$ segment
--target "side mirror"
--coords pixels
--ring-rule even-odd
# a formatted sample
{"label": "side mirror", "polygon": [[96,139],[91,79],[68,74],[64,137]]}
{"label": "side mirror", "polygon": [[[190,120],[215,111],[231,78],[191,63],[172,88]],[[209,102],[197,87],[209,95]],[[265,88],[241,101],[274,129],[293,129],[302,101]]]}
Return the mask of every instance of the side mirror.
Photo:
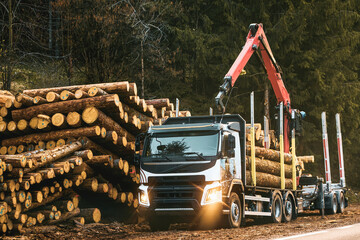
{"label": "side mirror", "polygon": [[235,137],[233,135],[229,135],[228,140],[228,145],[230,150],[232,150],[236,147],[235,142]]}

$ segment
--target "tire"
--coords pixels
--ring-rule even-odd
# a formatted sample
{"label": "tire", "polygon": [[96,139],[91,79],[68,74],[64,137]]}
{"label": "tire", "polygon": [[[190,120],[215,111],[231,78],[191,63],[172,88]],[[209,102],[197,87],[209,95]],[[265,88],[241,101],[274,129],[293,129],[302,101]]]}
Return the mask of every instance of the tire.
{"label": "tire", "polygon": [[340,192],[340,203],[339,201],[338,206],[337,213],[343,213],[345,208],[345,198],[343,192]]}
{"label": "tire", "polygon": [[149,224],[151,231],[165,231],[169,229],[170,223],[166,218],[161,219],[161,218],[154,216],[153,216],[148,219],[149,223]]}
{"label": "tire", "polygon": [[243,211],[241,202],[239,196],[234,192],[233,191],[230,195],[229,202],[229,209],[228,222],[228,226],[231,228],[239,228],[241,224],[242,220],[242,211]]}
{"label": "tire", "polygon": [[272,222],[273,221],[275,223],[281,223],[282,219],[282,215],[283,206],[281,197],[277,194],[275,195],[274,196],[272,200],[271,213]]}
{"label": "tire", "polygon": [[338,204],[336,194],[333,194],[332,197],[332,205],[330,206],[333,206],[329,209],[325,209],[326,214],[336,214],[338,209]]}
{"label": "tire", "polygon": [[283,217],[282,221],[285,222],[290,222],[293,218],[294,213],[295,209],[294,202],[293,204],[293,199],[292,199],[290,194],[286,194],[286,196],[283,203]]}

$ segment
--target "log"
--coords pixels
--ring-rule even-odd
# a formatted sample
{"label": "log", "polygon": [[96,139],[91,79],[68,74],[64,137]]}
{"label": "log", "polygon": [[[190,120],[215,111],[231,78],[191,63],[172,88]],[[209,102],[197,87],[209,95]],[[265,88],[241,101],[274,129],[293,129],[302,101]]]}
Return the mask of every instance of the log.
{"label": "log", "polygon": [[93,158],[93,152],[90,150],[81,150],[83,151],[78,151],[74,152],[74,156],[76,156],[80,157],[85,161],[89,160]]}
{"label": "log", "polygon": [[[255,122],[254,127],[255,140],[259,140],[261,133],[261,125],[260,123],[256,123]],[[250,141],[251,139],[250,134],[251,124],[246,124],[246,128],[247,140]]]}
{"label": "log", "polygon": [[75,99],[75,97],[74,93],[71,92],[67,90],[63,90],[60,94],[60,100],[64,101],[68,100]]}
{"label": "log", "polygon": [[8,115],[9,112],[7,108],[5,107],[1,107],[0,112],[0,116],[4,118]]}
{"label": "log", "polygon": [[94,152],[105,155],[111,155],[113,159],[118,159],[119,157],[117,155],[95,143],[88,138],[86,137],[81,137],[77,140],[79,140],[85,149],[90,149]]}
{"label": "log", "polygon": [[92,156],[94,157],[90,160],[86,161],[87,164],[94,165],[105,165],[110,163],[112,159],[111,155],[99,155],[97,156]]}
{"label": "log", "polygon": [[[273,161],[280,162],[280,152],[272,149],[268,149],[259,147],[255,147],[255,156],[261,158],[267,159]],[[292,155],[289,153],[284,153],[284,163],[286,163],[290,164],[292,161]],[[246,153],[247,155],[251,155],[251,148],[248,144],[246,147]]]}
{"label": "log", "polygon": [[87,98],[74,100],[64,101],[33,106],[23,109],[18,109],[11,112],[13,120],[17,121],[23,118],[29,120],[34,117],[41,113],[45,112],[50,115],[57,113],[67,113],[71,111],[79,111],[89,106],[93,106],[99,108],[104,108],[117,106],[118,108],[120,102],[118,95],[114,94],[110,95],[99,96],[91,98]]}
{"label": "log", "polygon": [[[256,156],[255,160],[256,170],[258,172],[268,173],[273,175],[280,176],[280,171],[281,171],[280,167],[280,163],[264,159],[258,158]],[[285,173],[285,177],[287,178],[291,178],[292,176],[292,166],[287,164],[284,164]],[[247,170],[251,170],[251,160],[250,156],[246,156],[246,168]]]}
{"label": "log", "polygon": [[70,221],[72,221],[76,224],[84,225],[85,223],[85,218],[83,217],[73,217],[75,218],[71,218]]}
{"label": "log", "polygon": [[62,213],[60,217],[59,216],[58,220],[55,213],[55,218],[54,220],[50,220],[45,223],[49,225],[54,225],[61,222],[66,221],[79,215],[80,211],[80,209],[78,208],[74,209],[73,211],[69,212]]}
{"label": "log", "polygon": [[50,102],[55,102],[60,101],[60,95],[57,93],[51,91],[46,94],[46,98],[47,102],[52,103]]}
{"label": "log", "polygon": [[[281,181],[280,177],[270,174],[266,173],[256,172],[256,184],[257,186],[266,187],[280,188],[281,186]],[[287,189],[291,189],[292,187],[292,180],[287,178],[285,180],[285,188]],[[250,185],[251,181],[251,172],[247,170],[246,173],[246,180],[248,185]]]}
{"label": "log", "polygon": [[81,115],[79,113],[75,112],[69,112],[66,118],[67,124],[72,127],[80,127],[81,125]]}
{"label": "log", "polygon": [[55,194],[48,196],[46,199],[45,197],[41,203],[32,203],[32,204],[29,208],[23,209],[23,212],[29,211],[29,210],[37,208],[41,206],[44,206],[49,203],[53,202],[58,199],[59,199],[64,196],[68,195],[71,192],[67,190],[65,191],[59,192],[53,193]]}
{"label": "log", "polygon": [[170,102],[168,98],[164,98],[160,99],[155,99],[149,100],[145,100],[146,104],[151,105],[152,105],[156,108],[168,107],[170,106]]}
{"label": "log", "polygon": [[34,143],[41,141],[39,140],[46,141],[56,139],[74,137],[76,138],[81,137],[93,137],[100,136],[101,132],[101,128],[98,126],[93,126],[91,127],[87,127],[74,129],[70,129],[54,131],[49,132],[45,133],[39,133],[22,136],[13,138],[5,139],[2,141],[2,145],[5,146]]}
{"label": "log", "polygon": [[18,121],[17,125],[17,129],[23,132],[28,132],[30,129],[29,123],[24,119],[22,119]]}
{"label": "log", "polygon": [[70,200],[61,200],[57,201],[53,203],[57,208],[59,210],[70,212],[74,210],[74,205],[72,201]]}
{"label": "log", "polygon": [[40,96],[35,96],[33,99],[33,104],[38,105],[47,103],[46,99]]}
{"label": "log", "polygon": [[92,223],[92,222],[96,223],[100,222],[101,218],[101,213],[99,209],[97,208],[87,208],[85,209],[81,209],[79,216],[82,217],[84,217],[86,222],[88,223]]}
{"label": "log", "polygon": [[103,127],[107,130],[115,131],[118,135],[118,136],[122,136],[127,137],[131,139],[135,139],[134,138],[130,133],[109,117],[106,115],[100,110],[94,107],[87,107],[82,113],[82,118],[84,122],[90,125],[95,124],[97,124]]}
{"label": "log", "polygon": [[82,189],[94,192],[97,192],[98,190],[98,180],[95,178],[89,178],[84,180],[83,184],[80,185],[79,188]]}
{"label": "log", "polygon": [[57,113],[55,114],[51,117],[51,121],[52,125],[53,125],[60,128],[65,128],[67,125],[66,119],[65,115],[64,115],[61,113]]}
{"label": "log", "polygon": [[102,89],[108,93],[120,93],[126,95],[138,95],[136,94],[131,94],[133,93],[137,93],[136,86],[136,85],[131,88],[135,89],[130,92],[130,85],[128,82],[124,81],[122,82],[100,83],[96,84],[80,85],[66,86],[62,87],[46,88],[38,89],[24,90],[23,93],[33,97],[37,95],[44,96],[50,91],[57,92],[55,93],[60,93],[64,90],[75,91],[79,89],[81,89],[84,91],[88,91],[89,88],[94,87],[98,87]]}
{"label": "log", "polygon": [[65,139],[60,139],[56,141],[56,147],[60,147],[66,145],[66,143]]}
{"label": "log", "polygon": [[88,93],[82,89],[79,89],[75,91],[75,98],[78,99],[85,98],[89,97]]}
{"label": "log", "polygon": [[310,156],[297,156],[297,160],[304,163],[314,163],[314,156],[312,155]]}
{"label": "log", "polygon": [[33,104],[33,98],[27,95],[22,93],[18,93],[17,95],[16,93],[15,100],[18,102],[22,104],[22,106],[26,107],[34,105]]}
{"label": "log", "polygon": [[109,94],[100,88],[96,87],[92,87],[88,90],[88,94],[90,97],[99,96],[108,95],[106,94]]}

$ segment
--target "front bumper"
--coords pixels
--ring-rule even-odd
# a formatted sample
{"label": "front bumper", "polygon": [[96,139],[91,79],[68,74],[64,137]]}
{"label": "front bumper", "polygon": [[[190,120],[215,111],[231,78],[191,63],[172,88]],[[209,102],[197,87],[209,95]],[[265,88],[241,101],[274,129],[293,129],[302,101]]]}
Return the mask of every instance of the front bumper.
{"label": "front bumper", "polygon": [[187,222],[191,221],[196,218],[202,217],[203,218],[210,218],[212,219],[221,216],[223,213],[223,205],[222,201],[217,203],[210,204],[203,206],[199,205],[195,205],[195,208],[191,207],[155,207],[155,205],[150,205],[150,207],[146,207],[142,206],[139,207],[139,211],[140,215],[148,219],[149,217],[154,216],[162,216],[171,219],[175,222]]}

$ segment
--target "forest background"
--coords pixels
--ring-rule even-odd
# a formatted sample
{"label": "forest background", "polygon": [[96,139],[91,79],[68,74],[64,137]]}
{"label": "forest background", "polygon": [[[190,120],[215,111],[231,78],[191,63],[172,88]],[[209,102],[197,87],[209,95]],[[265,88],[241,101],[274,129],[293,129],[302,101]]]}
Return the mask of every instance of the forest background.
{"label": "forest background", "polygon": [[[0,71],[1,87],[16,92],[26,88],[33,88],[116,81],[136,82],[141,96],[147,99],[167,97],[173,100],[179,97],[182,109],[190,110],[194,116],[208,114],[210,107],[214,107],[214,100],[225,75],[244,45],[249,23],[263,23],[267,37],[275,57],[282,69],[285,85],[290,94],[293,107],[307,112],[303,133],[297,142],[297,155],[315,155],[315,164],[307,164],[307,171],[315,175],[324,175],[321,127],[321,111],[327,111],[329,142],[333,181],[339,182],[335,121],[335,113],[341,113],[346,178],[348,185],[360,189],[360,68],[360,0],[265,0],[253,1],[211,0],[187,0],[177,1],[153,0],[0,0]],[[271,126],[275,126],[274,117],[276,100],[261,62],[254,56],[245,68],[247,73],[239,78],[234,88],[226,112],[241,114],[246,120],[250,120],[249,100],[250,92],[255,91],[255,122],[262,122],[264,113],[264,93],[269,87]]]}

